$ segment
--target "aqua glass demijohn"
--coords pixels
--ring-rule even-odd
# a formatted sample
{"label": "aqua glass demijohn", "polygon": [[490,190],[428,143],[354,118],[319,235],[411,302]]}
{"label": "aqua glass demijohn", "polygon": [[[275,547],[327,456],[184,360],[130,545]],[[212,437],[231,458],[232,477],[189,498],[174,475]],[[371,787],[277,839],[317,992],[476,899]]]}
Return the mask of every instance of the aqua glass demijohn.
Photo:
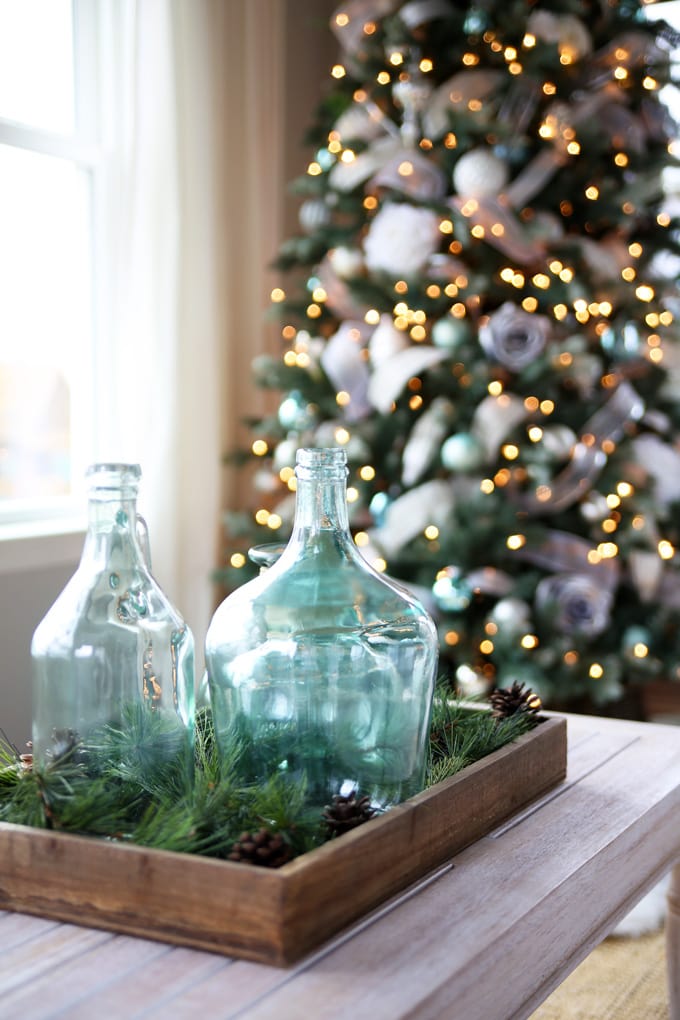
{"label": "aqua glass demijohn", "polygon": [[190,763],[194,723],[194,644],[192,634],[150,574],[146,526],[135,510],[141,468],[128,464],[96,464],[88,469],[89,523],[79,567],[35,631],[31,648],[33,668],[33,753],[38,764],[48,764],[76,741],[87,749],[98,745],[115,729],[124,743],[127,731],[138,757],[152,765],[185,752]]}
{"label": "aqua glass demijohn", "polygon": [[342,449],[300,449],[297,454],[296,514],[292,536],[279,559],[268,569],[230,594],[214,614],[206,639],[206,663],[218,744],[226,754],[235,740],[242,751],[242,765],[254,782],[282,773],[306,782],[309,804],[326,804],[334,794],[348,795],[354,790],[369,797],[374,807],[383,809],[416,793],[423,786],[438,645],[434,623],[412,595],[373,569],[358,552],[349,530],[346,496],[346,455]]}

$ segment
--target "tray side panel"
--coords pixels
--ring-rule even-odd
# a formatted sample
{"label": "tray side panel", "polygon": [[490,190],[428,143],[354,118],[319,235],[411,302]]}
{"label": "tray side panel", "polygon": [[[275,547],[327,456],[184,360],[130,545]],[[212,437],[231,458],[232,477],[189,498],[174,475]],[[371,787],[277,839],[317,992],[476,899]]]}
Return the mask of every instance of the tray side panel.
{"label": "tray side panel", "polygon": [[280,935],[281,874],[263,869],[249,869],[226,862],[13,825],[0,825],[0,907],[213,951],[279,964],[283,962]]}

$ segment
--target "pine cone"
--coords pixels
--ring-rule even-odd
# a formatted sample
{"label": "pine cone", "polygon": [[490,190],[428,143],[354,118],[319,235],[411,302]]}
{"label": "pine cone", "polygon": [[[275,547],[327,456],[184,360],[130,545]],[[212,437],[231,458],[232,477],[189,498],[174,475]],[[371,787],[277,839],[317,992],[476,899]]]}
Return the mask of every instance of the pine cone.
{"label": "pine cone", "polygon": [[489,700],[492,710],[492,717],[497,720],[508,718],[516,714],[536,715],[541,707],[541,699],[529,688],[525,689],[524,685],[515,681],[510,689],[494,689],[489,696]]}
{"label": "pine cone", "polygon": [[291,847],[284,839],[280,832],[274,832],[264,827],[253,833],[247,831],[242,833],[234,844],[227,859],[232,861],[273,868],[281,866],[291,859],[292,855]]}
{"label": "pine cone", "polygon": [[375,809],[370,804],[369,796],[358,797],[355,790],[349,796],[333,795],[332,805],[326,805],[323,812],[323,817],[331,838],[338,836],[353,829],[371,819],[375,813]]}

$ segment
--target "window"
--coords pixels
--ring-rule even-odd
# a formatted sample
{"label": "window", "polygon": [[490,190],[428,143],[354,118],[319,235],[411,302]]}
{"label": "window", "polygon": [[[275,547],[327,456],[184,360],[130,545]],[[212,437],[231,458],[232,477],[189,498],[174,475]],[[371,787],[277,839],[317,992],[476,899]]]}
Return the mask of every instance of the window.
{"label": "window", "polygon": [[98,179],[104,167],[98,125],[99,110],[96,53],[98,4],[90,0],[0,0],[0,524],[72,516],[76,505],[73,498],[91,456],[94,426],[94,288],[96,281]]}

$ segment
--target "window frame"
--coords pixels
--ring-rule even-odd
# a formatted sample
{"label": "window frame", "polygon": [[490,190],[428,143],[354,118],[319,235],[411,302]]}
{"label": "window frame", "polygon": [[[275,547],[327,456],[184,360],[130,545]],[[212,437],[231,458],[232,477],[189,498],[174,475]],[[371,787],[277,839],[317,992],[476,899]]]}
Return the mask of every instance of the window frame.
{"label": "window frame", "polygon": [[91,460],[98,415],[103,412],[95,398],[95,382],[100,360],[97,350],[106,340],[100,328],[104,316],[97,306],[102,293],[107,249],[106,220],[108,206],[106,165],[112,149],[104,135],[104,101],[111,90],[104,87],[108,70],[105,47],[105,3],[101,0],[71,0],[73,26],[74,128],[72,133],[58,133],[0,117],[0,144],[66,161],[88,176],[90,290],[89,341],[85,345],[86,362],[85,377],[88,381],[74,403],[75,417],[72,426],[72,490],[69,495],[47,499],[21,499],[0,501],[0,573],[25,567],[29,569],[41,563],[63,563],[73,561],[76,544],[81,545],[85,526],[84,503],[77,489],[86,464]]}

